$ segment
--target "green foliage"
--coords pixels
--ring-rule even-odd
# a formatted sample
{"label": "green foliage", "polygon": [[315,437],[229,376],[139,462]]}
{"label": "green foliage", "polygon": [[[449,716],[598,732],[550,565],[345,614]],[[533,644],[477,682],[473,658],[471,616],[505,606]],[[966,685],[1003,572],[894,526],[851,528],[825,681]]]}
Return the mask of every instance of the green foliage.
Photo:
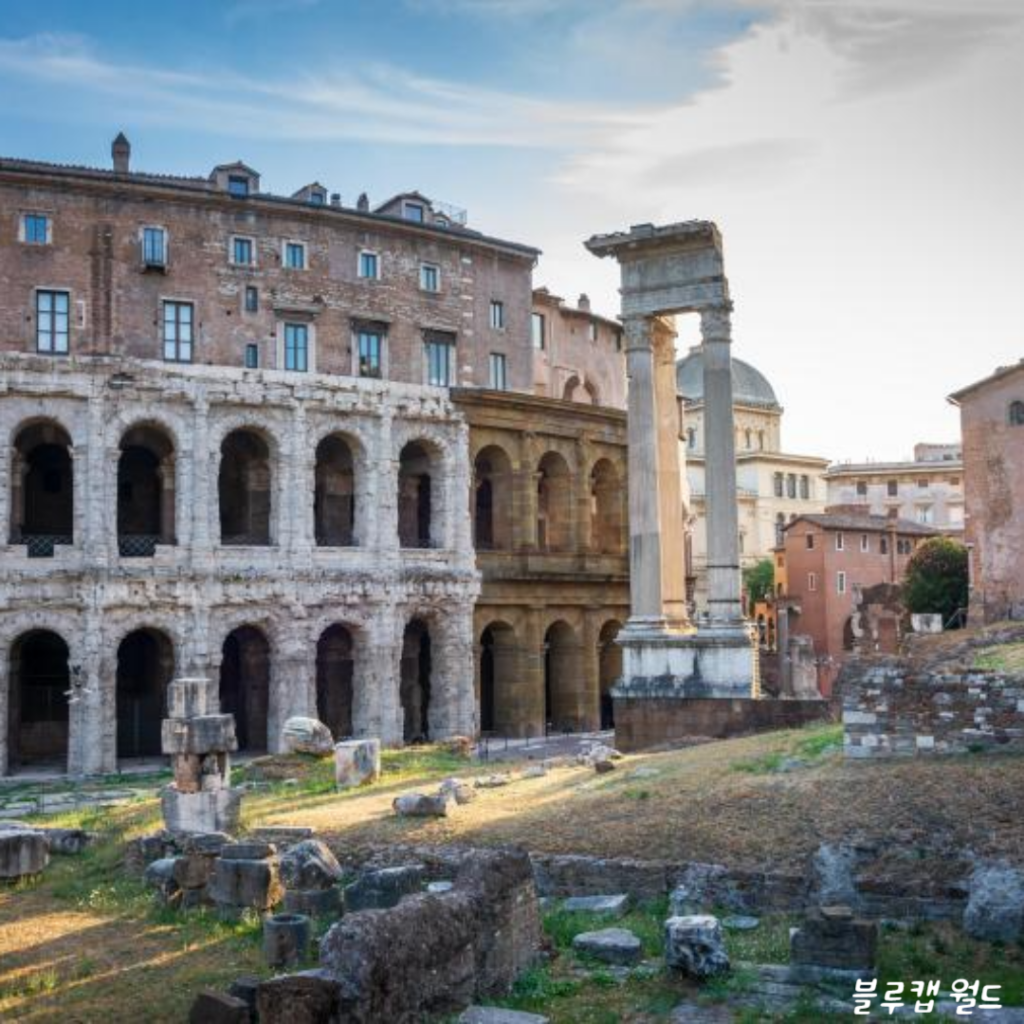
{"label": "green foliage", "polygon": [[986,671],[1013,673],[1024,673],[1024,643],[1013,643],[993,646],[985,649],[976,655],[973,667]]}
{"label": "green foliage", "polygon": [[774,564],[771,558],[766,558],[743,571],[743,580],[744,590],[748,599],[749,609],[752,614],[755,602],[764,601],[774,593]]}
{"label": "green foliage", "polygon": [[909,562],[903,590],[904,600],[909,611],[913,613],[938,613],[946,623],[960,610],[966,608],[968,599],[968,551],[962,544],[945,537],[937,537],[928,540],[918,547]]}

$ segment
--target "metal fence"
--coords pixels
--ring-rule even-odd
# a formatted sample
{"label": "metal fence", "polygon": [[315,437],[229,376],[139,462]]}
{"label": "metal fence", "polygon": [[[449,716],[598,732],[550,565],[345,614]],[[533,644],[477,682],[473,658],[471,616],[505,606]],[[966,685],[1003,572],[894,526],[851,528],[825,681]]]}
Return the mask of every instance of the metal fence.
{"label": "metal fence", "polygon": [[54,557],[56,545],[71,545],[74,539],[69,535],[34,534],[32,535],[23,535],[22,542],[26,545],[28,558],[49,558]]}
{"label": "metal fence", "polygon": [[160,537],[156,535],[121,535],[118,539],[119,557],[141,557],[150,558],[155,556],[157,546],[160,542]]}

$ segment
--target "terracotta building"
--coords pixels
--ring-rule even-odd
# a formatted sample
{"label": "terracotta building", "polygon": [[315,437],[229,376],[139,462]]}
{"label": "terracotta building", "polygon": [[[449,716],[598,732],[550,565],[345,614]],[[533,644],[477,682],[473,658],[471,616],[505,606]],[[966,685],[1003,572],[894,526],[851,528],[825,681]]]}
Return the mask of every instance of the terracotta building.
{"label": "terracotta building", "polygon": [[953,394],[949,400],[960,408],[963,450],[966,515],[966,542],[970,551],[971,578],[970,615],[974,622],[992,622],[1010,618],[1024,618],[1024,362],[997,370],[994,374]]}
{"label": "terracotta building", "polygon": [[[784,586],[777,598],[780,645],[785,643],[784,636],[809,636],[818,665],[818,683],[823,695],[828,696],[840,667],[864,635],[864,594],[879,585],[896,586],[903,580],[910,557],[922,539],[937,535],[936,529],[892,516],[877,516],[851,509],[820,514],[802,514],[784,527],[784,547],[776,553],[776,583]],[[888,618],[880,636],[871,638],[874,648],[893,652],[898,638],[893,620]]]}
{"label": "terracotta building", "polygon": [[[337,735],[378,735],[389,744],[477,731],[481,717],[473,653],[480,645],[478,599],[500,604],[517,581],[519,606],[545,609],[523,658],[543,659],[553,649],[547,707],[532,690],[506,725],[537,727],[552,714],[576,725],[599,720],[599,663],[588,654],[593,622],[620,617],[626,576],[612,570],[613,554],[592,556],[587,538],[611,533],[609,466],[623,479],[619,416],[560,400],[535,410],[531,302],[535,249],[471,231],[460,212],[407,192],[372,210],[363,196],[351,207],[316,182],[287,197],[266,192],[255,169],[241,163],[218,166],[208,177],[176,177],[132,171],[128,141],[117,138],[109,170],[0,159],[0,422],[7,440],[0,448],[0,771],[51,763],[79,773],[113,770],[121,759],[157,755],[165,689],[173,675],[202,674],[219,680],[222,708],[236,714],[243,749],[277,749],[286,717],[317,713]],[[483,446],[473,422],[506,449],[520,478],[513,562],[488,554],[477,564],[470,513],[481,496],[473,465]],[[548,577],[579,584],[549,602]],[[585,509],[605,508],[588,536]],[[519,407],[506,432],[489,426]],[[492,547],[501,530],[495,522],[479,546]]]}

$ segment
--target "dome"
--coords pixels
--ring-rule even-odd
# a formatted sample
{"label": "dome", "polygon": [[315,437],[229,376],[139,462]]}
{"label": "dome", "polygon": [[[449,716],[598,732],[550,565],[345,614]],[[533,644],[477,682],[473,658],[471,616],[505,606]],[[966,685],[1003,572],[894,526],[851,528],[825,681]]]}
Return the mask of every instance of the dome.
{"label": "dome", "polygon": [[[734,358],[731,362],[732,369],[733,403],[775,409],[780,407],[772,386],[760,371],[744,361]],[[703,401],[703,355],[700,347],[694,347],[687,356],[677,362],[677,390],[687,403]]]}

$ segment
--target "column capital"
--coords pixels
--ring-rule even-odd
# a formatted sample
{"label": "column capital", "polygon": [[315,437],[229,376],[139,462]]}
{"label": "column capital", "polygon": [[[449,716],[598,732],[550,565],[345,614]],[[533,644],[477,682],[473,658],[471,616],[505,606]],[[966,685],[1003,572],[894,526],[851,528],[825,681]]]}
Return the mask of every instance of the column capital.
{"label": "column capital", "polygon": [[714,341],[731,342],[731,320],[732,302],[702,308],[700,312],[702,338],[704,342]]}
{"label": "column capital", "polygon": [[627,354],[635,350],[650,351],[653,343],[652,318],[640,315],[628,315],[623,320],[623,328],[626,341],[625,350]]}

